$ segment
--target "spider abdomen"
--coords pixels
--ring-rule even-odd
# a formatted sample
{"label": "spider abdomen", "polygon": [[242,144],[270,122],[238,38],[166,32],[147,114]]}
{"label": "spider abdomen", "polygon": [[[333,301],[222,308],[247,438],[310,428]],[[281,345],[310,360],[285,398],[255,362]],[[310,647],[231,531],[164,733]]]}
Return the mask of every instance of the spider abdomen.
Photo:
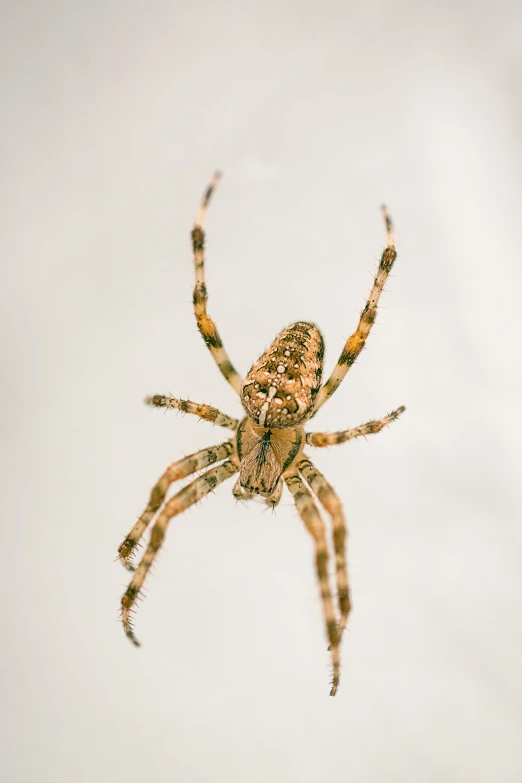
{"label": "spider abdomen", "polygon": [[241,391],[241,399],[248,416],[257,424],[263,427],[284,428],[292,428],[304,422],[313,412],[315,399],[321,385],[324,353],[324,342],[320,331],[314,324],[306,322],[295,322],[280,333],[269,348],[252,367],[243,383]]}

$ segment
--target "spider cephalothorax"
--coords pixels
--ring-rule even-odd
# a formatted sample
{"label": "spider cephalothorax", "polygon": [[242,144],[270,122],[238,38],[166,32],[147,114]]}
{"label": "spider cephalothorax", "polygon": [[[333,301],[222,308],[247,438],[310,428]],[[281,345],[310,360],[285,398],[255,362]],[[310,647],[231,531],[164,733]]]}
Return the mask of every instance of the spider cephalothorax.
{"label": "spider cephalothorax", "polygon": [[[239,474],[233,489],[235,498],[247,500],[260,495],[269,506],[277,506],[286,483],[301,517],[314,540],[316,568],[333,666],[332,695],[337,692],[340,672],[340,642],[351,610],[345,554],[346,525],[341,503],[333,488],[304,452],[306,446],[321,447],[342,443],[357,437],[378,432],[405,411],[403,406],[379,420],[374,420],[355,428],[335,433],[306,433],[303,427],[337,388],[363,348],[375,318],[379,297],[396,256],[391,220],[383,207],[388,239],[367,303],[361,314],[357,329],[348,340],[328,381],[322,386],[324,343],[318,328],[310,322],[295,322],[283,330],[242,380],[230,361],[214,322],[206,312],[207,294],[204,271],[204,243],[203,220],[210,198],[220,176],[216,173],[205,194],[192,233],[196,277],[194,305],[198,327],[221,372],[238,394],[247,415],[239,421],[210,406],[160,395],[146,399],[153,406],[176,408],[233,431],[233,437],[224,443],[201,450],[171,465],[153,488],[147,507],[119,548],[119,555],[124,565],[135,573],[122,598],[122,619],[127,636],[137,645],[131,622],[131,615],[150,567],[162,543],[169,521],[195,503],[232,475]],[[325,525],[315,501],[316,498],[331,518],[335,561],[336,588],[332,593],[328,569],[328,550]],[[131,558],[149,524],[156,515],[149,542],[137,569],[133,566]],[[202,470],[201,474],[165,503],[167,492],[172,483]]]}
{"label": "spider cephalothorax", "polygon": [[270,498],[278,491],[279,483],[284,472],[294,461],[302,449],[304,441],[304,433],[302,428],[275,429],[260,427],[247,417],[241,421],[238,428],[236,440],[236,449],[240,465],[239,488],[247,493],[260,495]]}

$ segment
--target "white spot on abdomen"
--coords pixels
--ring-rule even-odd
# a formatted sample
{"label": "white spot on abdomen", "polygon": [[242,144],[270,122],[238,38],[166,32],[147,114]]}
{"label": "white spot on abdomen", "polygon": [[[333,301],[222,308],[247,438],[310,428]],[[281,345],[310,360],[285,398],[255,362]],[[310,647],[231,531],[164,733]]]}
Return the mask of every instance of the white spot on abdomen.
{"label": "white spot on abdomen", "polygon": [[271,399],[276,395],[277,389],[274,385],[269,388],[268,396],[266,402],[262,405],[258,421],[259,421],[259,425],[264,426],[266,416],[270,403]]}

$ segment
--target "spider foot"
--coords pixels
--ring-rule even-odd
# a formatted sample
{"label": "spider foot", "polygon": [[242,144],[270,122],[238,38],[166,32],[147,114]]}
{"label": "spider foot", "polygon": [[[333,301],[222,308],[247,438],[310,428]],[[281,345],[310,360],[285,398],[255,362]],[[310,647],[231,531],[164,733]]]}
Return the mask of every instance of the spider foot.
{"label": "spider foot", "polygon": [[140,647],[141,645],[135,635],[133,627],[133,616],[136,610],[132,608],[138,598],[138,589],[130,585],[122,597],[121,602],[121,618],[124,630],[127,637],[136,647]]}
{"label": "spider foot", "polygon": [[[340,678],[340,665],[339,654],[336,655],[334,649],[333,662],[333,675],[332,679],[331,684],[330,696],[335,696],[337,692],[339,686]],[[337,646],[337,651],[339,649]]]}
{"label": "spider foot", "polygon": [[135,635],[133,625],[129,611],[123,610],[121,616],[125,634],[132,644],[137,647],[142,647],[140,642]]}
{"label": "spider foot", "polygon": [[341,633],[340,627],[336,624],[329,627],[330,645],[328,649],[332,652],[331,653],[333,672],[330,695],[333,696],[337,693],[340,677],[340,655]]}
{"label": "spider foot", "polygon": [[134,538],[127,537],[120,546],[118,550],[119,558],[126,569],[131,572],[135,571],[135,567],[132,562],[131,558],[134,552],[138,545],[138,542],[133,539]]}

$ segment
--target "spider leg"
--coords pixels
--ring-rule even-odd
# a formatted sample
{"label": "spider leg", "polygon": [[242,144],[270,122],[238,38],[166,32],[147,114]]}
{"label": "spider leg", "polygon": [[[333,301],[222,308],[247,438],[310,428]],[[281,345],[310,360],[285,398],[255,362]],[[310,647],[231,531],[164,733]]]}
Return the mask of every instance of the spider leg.
{"label": "spider leg", "polygon": [[354,438],[380,432],[385,427],[395,420],[405,411],[405,406],[401,407],[379,420],[373,420],[352,429],[334,433],[306,433],[306,444],[316,447],[324,447],[343,443]]}
{"label": "spider leg", "polygon": [[173,483],[215,463],[227,458],[235,451],[231,440],[222,444],[201,450],[170,465],[158,481],[152,490],[149,502],[145,510],[118,549],[119,556],[127,570],[135,571],[130,561],[132,554],[142,537],[149,523],[163,503],[169,486]]}
{"label": "spider leg", "polygon": [[220,177],[220,173],[216,171],[205,193],[193,228],[192,237],[196,278],[193,299],[196,319],[199,330],[203,338],[222,374],[239,395],[241,390],[242,380],[230,361],[228,354],[224,347],[216,326],[207,311],[207,292],[204,267],[205,263],[204,251],[205,235],[203,228],[203,222],[210,199]]}
{"label": "spider leg", "polygon": [[311,462],[306,455],[304,459],[298,465],[299,470],[320,502],[332,519],[332,524],[335,558],[337,585],[337,591],[340,615],[339,632],[340,640],[346,626],[351,607],[346,561],[346,538],[347,532],[344,514],[341,502],[337,494],[325,477]]}
{"label": "spider leg", "polygon": [[150,541],[127,589],[121,598],[122,614],[122,620],[125,632],[129,639],[138,647],[139,643],[134,634],[131,621],[131,613],[150,568],[162,544],[170,520],[200,500],[237,471],[237,467],[231,460],[227,460],[222,464],[210,469],[179,491],[164,507],[158,516],[152,529]]}
{"label": "spider leg", "polygon": [[336,390],[359,355],[364,346],[376,317],[378,301],[388,276],[396,257],[395,242],[391,219],[385,206],[382,207],[387,231],[387,246],[383,252],[377,273],[369,296],[360,317],[359,323],[356,330],[348,339],[337,363],[330,377],[320,390],[317,396],[315,407],[315,413]]}
{"label": "spider leg", "polygon": [[195,403],[189,400],[182,400],[168,396],[158,395],[145,398],[145,403],[156,407],[173,408],[183,412],[197,415],[202,419],[210,422],[218,426],[224,427],[236,431],[239,421],[223,413],[214,407],[204,404]]}
{"label": "spider leg", "polygon": [[325,526],[310,491],[297,474],[285,475],[285,481],[294,499],[298,511],[307,529],[314,538],[317,576],[319,583],[327,634],[329,640],[333,666],[333,679],[330,695],[334,696],[338,689],[340,674],[340,636],[335,614],[328,574],[328,553]]}

